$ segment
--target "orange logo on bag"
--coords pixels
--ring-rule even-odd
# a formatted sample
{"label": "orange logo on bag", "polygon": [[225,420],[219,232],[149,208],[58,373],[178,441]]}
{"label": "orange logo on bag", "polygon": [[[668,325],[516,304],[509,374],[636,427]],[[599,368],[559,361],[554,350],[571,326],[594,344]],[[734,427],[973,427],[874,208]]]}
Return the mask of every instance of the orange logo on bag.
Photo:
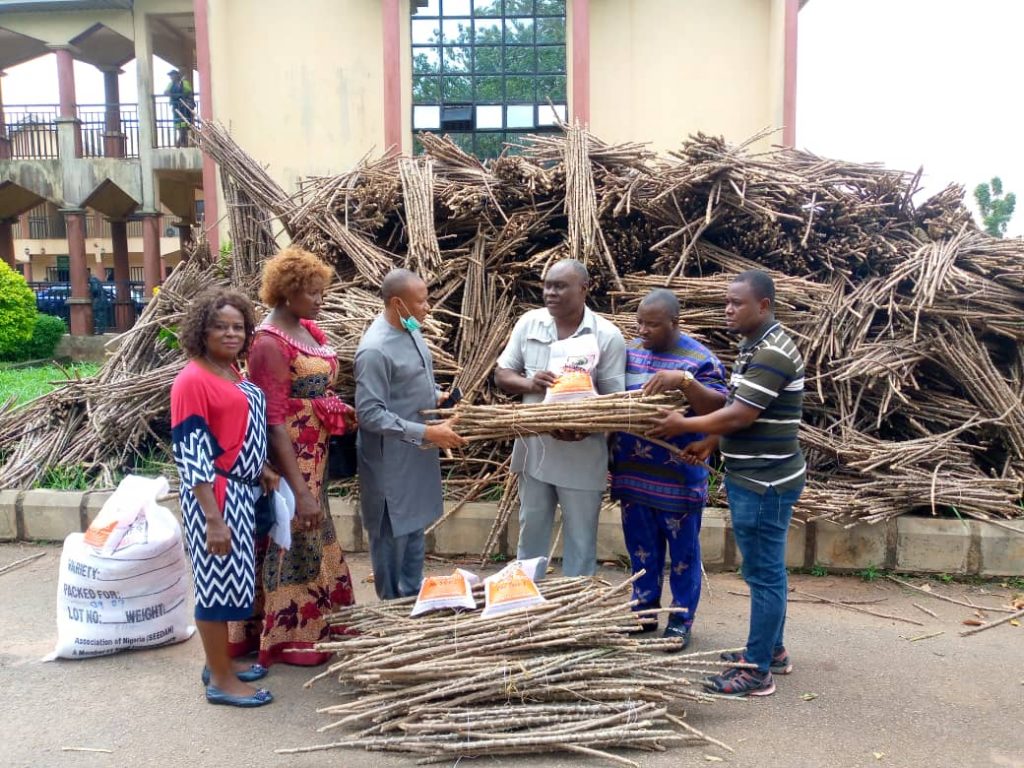
{"label": "orange logo on bag", "polygon": [[444,598],[460,597],[468,593],[464,577],[458,573],[445,576],[431,576],[424,579],[419,595],[419,600],[428,600]]}
{"label": "orange logo on bag", "polygon": [[521,568],[515,568],[506,576],[500,579],[487,580],[487,601],[489,605],[495,605],[503,603],[540,597],[540,592],[533,580],[528,577]]}
{"label": "orange logo on bag", "polygon": [[118,525],[118,521],[114,520],[106,526],[99,528],[92,526],[88,528],[84,536],[84,541],[88,544],[95,547],[102,547]]}
{"label": "orange logo on bag", "polygon": [[585,392],[593,389],[592,379],[589,373],[585,371],[566,371],[558,376],[551,390],[556,393]]}

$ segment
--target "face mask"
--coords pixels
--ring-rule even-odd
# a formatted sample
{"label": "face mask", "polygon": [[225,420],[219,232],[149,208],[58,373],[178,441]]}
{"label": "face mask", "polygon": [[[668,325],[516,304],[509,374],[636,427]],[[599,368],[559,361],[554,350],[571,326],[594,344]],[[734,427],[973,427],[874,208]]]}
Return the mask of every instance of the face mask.
{"label": "face mask", "polygon": [[[410,313],[408,317],[400,317],[400,322],[404,329],[411,333],[421,330],[422,327],[420,322]],[[407,307],[400,299],[401,303],[406,312],[410,312]]]}

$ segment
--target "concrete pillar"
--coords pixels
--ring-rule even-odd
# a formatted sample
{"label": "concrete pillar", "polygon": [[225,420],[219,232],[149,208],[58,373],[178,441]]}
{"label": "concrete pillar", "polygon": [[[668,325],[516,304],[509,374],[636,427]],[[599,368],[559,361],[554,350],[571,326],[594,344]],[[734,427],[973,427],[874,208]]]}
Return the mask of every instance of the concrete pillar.
{"label": "concrete pillar", "polygon": [[144,300],[148,302],[154,296],[154,289],[158,287],[162,281],[162,266],[160,250],[160,214],[154,213],[146,213],[142,215],[143,229],[143,259],[145,287],[144,292]]}
{"label": "concrete pillar", "polygon": [[159,211],[156,179],[154,169],[155,125],[152,32],[149,16],[137,8],[134,15],[135,47],[137,80],[139,131],[139,152],[142,177],[142,193],[141,210],[146,211]]}
{"label": "concrete pillar", "polygon": [[76,104],[74,70],[73,64],[74,60],[71,50],[65,46],[54,46],[53,48],[55,54],[57,66],[58,86],[60,116],[66,118],[76,118]]}
{"label": "concrete pillar", "polygon": [[383,85],[385,152],[392,151],[401,152],[403,148],[402,135],[402,91],[401,64],[403,53],[400,43],[401,29],[403,24],[398,0],[385,0],[381,3],[383,40],[382,38],[384,80]]}
{"label": "concrete pillar", "polygon": [[69,209],[62,211],[65,217],[69,252],[69,262],[71,283],[70,312],[70,333],[74,336],[88,336],[93,334],[94,329],[92,300],[89,283],[89,276],[86,258],[85,233],[85,211],[81,209]]}
{"label": "concrete pillar", "polygon": [[[193,12],[195,24],[197,64],[200,94],[199,103],[201,120],[214,120],[213,92],[210,37],[209,36],[209,15],[208,0],[193,0]],[[219,251],[219,203],[216,165],[210,155],[203,153],[203,171],[204,219],[203,226],[211,252],[216,255]]]}
{"label": "concrete pillar", "polygon": [[56,55],[59,99],[58,136],[59,151],[62,157],[82,157],[82,142],[80,122],[77,118],[74,71],[74,59],[72,51],[69,46],[48,46]]}
{"label": "concrete pillar", "polygon": [[783,127],[783,145],[790,148],[796,147],[796,109],[798,26],[800,4],[799,0],[786,0],[784,24],[784,76],[783,105],[784,120]]}
{"label": "concrete pillar", "polygon": [[115,324],[117,332],[125,332],[133,326],[135,319],[135,313],[130,290],[130,270],[127,228],[127,222],[123,220],[109,220],[113,250],[114,276],[117,297],[115,307]]}
{"label": "concrete pillar", "polygon": [[586,125],[590,122],[590,27],[589,0],[574,0],[569,5],[569,17],[566,21],[570,28],[571,76],[569,108],[571,117]]}
{"label": "concrete pillar", "polygon": [[11,155],[11,140],[7,135],[4,111],[2,89],[2,79],[7,73],[0,69],[0,160],[10,159]]}
{"label": "concrete pillar", "polygon": [[20,271],[19,266],[15,258],[13,230],[14,225],[17,221],[16,217],[8,219],[0,219],[0,259],[10,267],[16,271]]}
{"label": "concrete pillar", "polygon": [[104,77],[105,107],[104,157],[125,157],[125,136],[122,130],[120,115],[120,105],[118,77],[123,71],[115,67],[102,68]]}

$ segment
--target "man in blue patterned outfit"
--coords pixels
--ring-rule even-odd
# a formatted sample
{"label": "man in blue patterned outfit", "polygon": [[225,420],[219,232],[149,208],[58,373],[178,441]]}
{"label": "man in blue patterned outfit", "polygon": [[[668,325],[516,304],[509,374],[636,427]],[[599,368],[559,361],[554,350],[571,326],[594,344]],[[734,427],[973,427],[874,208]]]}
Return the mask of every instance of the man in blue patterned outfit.
{"label": "man in blue patterned outfit", "polygon": [[[636,610],[660,607],[666,547],[669,554],[672,607],[686,608],[686,613],[670,614],[664,636],[683,640],[677,651],[687,647],[690,641],[691,629],[701,590],[701,566],[699,536],[702,512],[707,496],[708,472],[704,465],[690,465],[661,446],[630,434],[618,433],[613,440],[611,496],[621,502],[623,530],[634,573],[644,569],[647,573],[634,584],[633,598],[639,601]],[[679,330],[679,302],[671,291],[660,289],[647,294],[636,312],[639,336],[627,349],[626,390],[643,389],[646,395],[677,389],[685,393],[693,414],[706,414],[723,406],[728,391],[722,364],[707,348]],[[680,449],[704,436],[687,435],[669,442]],[[645,632],[657,629],[656,617],[642,622]]]}

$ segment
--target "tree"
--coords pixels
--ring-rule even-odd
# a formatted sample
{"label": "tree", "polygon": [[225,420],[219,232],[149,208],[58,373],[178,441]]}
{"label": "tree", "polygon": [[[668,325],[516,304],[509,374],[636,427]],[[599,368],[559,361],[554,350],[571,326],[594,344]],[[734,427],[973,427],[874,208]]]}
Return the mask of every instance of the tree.
{"label": "tree", "polygon": [[979,184],[973,192],[982,216],[984,230],[990,235],[996,237],[1005,237],[1006,230],[1015,208],[1016,198],[1014,192],[1004,194],[1000,177],[993,177],[990,182]]}
{"label": "tree", "polygon": [[0,357],[16,357],[20,348],[32,338],[37,313],[35,295],[21,274],[17,273],[4,262],[0,260]]}

